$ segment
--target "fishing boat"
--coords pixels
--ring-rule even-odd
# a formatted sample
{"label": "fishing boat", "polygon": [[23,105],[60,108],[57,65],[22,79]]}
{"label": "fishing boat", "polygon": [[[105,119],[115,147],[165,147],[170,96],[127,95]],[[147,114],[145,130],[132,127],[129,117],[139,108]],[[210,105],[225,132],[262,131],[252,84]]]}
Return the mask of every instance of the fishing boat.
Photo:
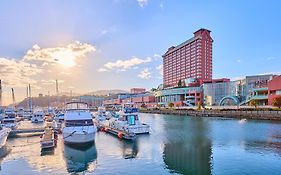
{"label": "fishing boat", "polygon": [[41,110],[37,110],[39,111],[35,111],[32,116],[31,121],[33,123],[40,123],[44,121],[44,119],[45,113]]}
{"label": "fishing boat", "polygon": [[62,133],[65,144],[66,143],[72,144],[89,143],[93,142],[95,138],[95,134],[97,130],[96,126],[93,121],[92,118],[91,114],[88,107],[88,104],[83,102],[78,102],[72,101],[74,102],[70,102],[66,103],[66,112],[64,118],[64,125],[62,129]]}
{"label": "fishing boat", "polygon": [[139,121],[138,110],[137,108],[133,108],[131,104],[124,104],[121,111],[120,110],[118,118],[111,118],[109,121],[109,126],[118,130],[124,131],[128,133],[141,134],[148,134],[150,131],[150,127],[148,124],[142,123]]}
{"label": "fishing boat", "polygon": [[10,128],[0,126],[0,150],[6,143],[6,141],[9,134],[11,130]]}

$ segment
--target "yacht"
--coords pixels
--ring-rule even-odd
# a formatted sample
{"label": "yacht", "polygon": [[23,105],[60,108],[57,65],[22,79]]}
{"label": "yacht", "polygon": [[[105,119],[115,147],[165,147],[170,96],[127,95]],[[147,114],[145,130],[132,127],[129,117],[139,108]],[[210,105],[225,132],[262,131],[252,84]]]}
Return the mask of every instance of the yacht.
{"label": "yacht", "polygon": [[98,110],[95,116],[96,121],[99,122],[105,121],[107,119],[107,115],[106,112],[105,107],[98,107]]}
{"label": "yacht", "polygon": [[39,111],[35,111],[32,116],[31,118],[31,122],[34,123],[40,123],[44,121],[44,119],[45,113],[41,110],[37,110]]}
{"label": "yacht", "polygon": [[9,132],[12,130],[9,128],[0,126],[0,150],[6,143],[7,138],[9,134]]}
{"label": "yacht", "polygon": [[94,123],[93,124],[92,116],[89,110],[87,103],[81,102],[74,102],[76,101],[72,102],[66,103],[66,110],[64,118],[64,125],[62,129],[63,138],[65,143],[74,144],[86,143],[90,143],[94,142],[95,136],[97,129]]}
{"label": "yacht", "polygon": [[118,118],[111,118],[109,121],[109,126],[116,129],[124,131],[129,133],[140,134],[148,134],[150,131],[150,126],[147,124],[142,123],[139,121],[138,110],[139,109],[131,107],[125,106],[124,106],[120,112]]}
{"label": "yacht", "polygon": [[13,129],[15,129],[17,125],[16,114],[13,109],[14,108],[7,108],[4,113],[2,121],[2,126],[7,127]]}

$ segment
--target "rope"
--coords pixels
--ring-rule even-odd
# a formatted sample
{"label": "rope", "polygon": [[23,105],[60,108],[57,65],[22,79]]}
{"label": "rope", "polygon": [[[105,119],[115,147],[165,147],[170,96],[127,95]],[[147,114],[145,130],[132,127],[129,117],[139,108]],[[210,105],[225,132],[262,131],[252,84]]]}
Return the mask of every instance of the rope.
{"label": "rope", "polygon": [[64,139],[72,136],[76,131],[73,131],[72,133],[65,137],[62,138]]}

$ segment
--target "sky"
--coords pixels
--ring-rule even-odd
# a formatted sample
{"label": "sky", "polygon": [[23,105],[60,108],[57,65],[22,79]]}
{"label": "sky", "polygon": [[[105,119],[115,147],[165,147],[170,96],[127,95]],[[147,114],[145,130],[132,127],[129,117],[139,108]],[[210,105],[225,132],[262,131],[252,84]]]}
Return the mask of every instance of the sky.
{"label": "sky", "polygon": [[85,93],[97,90],[118,89],[128,90],[133,87],[143,87],[150,89],[162,83],[162,56],[170,46],[179,44],[192,37],[194,31],[203,28],[211,30],[211,35],[214,41],[213,46],[213,78],[227,78],[236,79],[251,75],[281,72],[281,12],[281,1],[275,0],[264,1],[260,0],[238,0],[234,1],[228,0],[215,1],[199,0],[78,0],[12,0],[6,1],[0,0],[0,76],[3,86],[3,100],[4,104],[12,103],[11,88],[15,89],[16,102],[22,100],[26,95],[26,85],[31,84],[33,96],[38,96],[39,92],[46,95],[49,91],[51,95],[55,93],[55,80],[59,80],[59,90],[64,92]]}

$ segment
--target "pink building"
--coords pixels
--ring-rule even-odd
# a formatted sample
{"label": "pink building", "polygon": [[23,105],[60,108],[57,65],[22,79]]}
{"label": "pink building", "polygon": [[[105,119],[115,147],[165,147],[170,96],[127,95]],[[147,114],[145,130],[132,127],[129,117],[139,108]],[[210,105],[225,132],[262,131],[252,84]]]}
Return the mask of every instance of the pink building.
{"label": "pink building", "polygon": [[277,76],[275,77],[271,80],[268,83],[268,104],[271,105],[272,105],[272,103],[274,99],[274,98],[279,97],[281,97],[281,76]]}
{"label": "pink building", "polygon": [[162,56],[163,58],[163,82],[165,86],[176,86],[179,80],[183,80],[187,78],[197,78],[200,80],[212,80],[212,46],[213,40],[210,35],[210,31],[205,29],[201,29],[193,33],[194,37],[190,39],[175,47],[175,46],[170,47],[166,53]]}
{"label": "pink building", "polygon": [[135,94],[142,93],[143,93],[147,90],[144,88],[131,88],[130,91],[131,93]]}

